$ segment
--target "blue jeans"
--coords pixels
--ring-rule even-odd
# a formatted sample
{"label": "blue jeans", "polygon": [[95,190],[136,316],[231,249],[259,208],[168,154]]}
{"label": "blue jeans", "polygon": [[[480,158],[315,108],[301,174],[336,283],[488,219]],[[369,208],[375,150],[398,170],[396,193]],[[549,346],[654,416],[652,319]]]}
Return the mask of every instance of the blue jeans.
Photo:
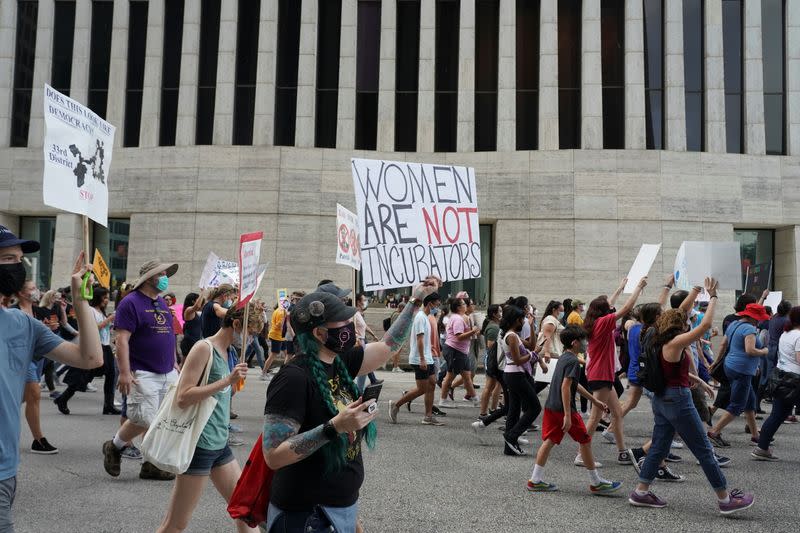
{"label": "blue jeans", "polygon": [[731,390],[731,396],[729,406],[724,410],[735,416],[739,416],[745,411],[755,411],[756,407],[756,395],[753,386],[753,376],[740,373],[725,366],[725,372],[730,382]]}
{"label": "blue jeans", "polygon": [[769,349],[767,356],[761,359],[760,364],[761,373],[759,379],[759,383],[762,388],[766,386],[767,383],[772,370],[777,364],[777,346]]}
{"label": "blue jeans", "polygon": [[334,531],[338,533],[355,533],[355,526],[358,513],[358,507],[357,503],[349,507],[329,507],[317,506],[317,511],[297,512],[286,512],[269,503],[267,518],[267,533],[303,533],[307,532],[314,533],[325,531]]}
{"label": "blue jeans", "polygon": [[772,438],[786,418],[791,414],[794,404],[785,401],[777,396],[773,398],[772,410],[770,415],[763,424],[760,433],[758,447],[764,450],[768,450]]}
{"label": "blue jeans", "polygon": [[726,488],[726,480],[713,454],[713,448],[707,437],[703,424],[693,403],[691,389],[681,387],[671,387],[666,389],[662,396],[653,396],[651,404],[655,421],[652,437],[652,444],[641,469],[639,481],[650,486],[655,478],[660,464],[669,452],[674,435],[678,433],[694,456],[698,459],[707,478],[714,490],[722,490]]}

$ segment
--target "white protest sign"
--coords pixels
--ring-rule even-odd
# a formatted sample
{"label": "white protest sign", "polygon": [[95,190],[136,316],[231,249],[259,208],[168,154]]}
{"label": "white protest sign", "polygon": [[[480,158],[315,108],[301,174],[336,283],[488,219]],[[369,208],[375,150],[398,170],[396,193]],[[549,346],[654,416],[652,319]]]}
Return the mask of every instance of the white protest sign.
{"label": "white protest sign", "polygon": [[337,240],[336,263],[349,266],[357,270],[361,269],[361,258],[358,231],[357,219],[356,215],[344,207],[337,203]]}
{"label": "white protest sign", "polygon": [[257,290],[260,279],[259,272],[259,263],[261,242],[263,237],[263,232],[255,232],[251,233],[240,235],[239,263],[239,295],[238,308],[247,304]]}
{"label": "white protest sign", "polygon": [[48,85],[44,85],[44,112],[45,134],[43,144],[44,155],[43,178],[43,200],[45,204],[62,210],[85,215],[103,226],[107,226],[108,201],[108,181],[114,141],[115,127],[98,116],[88,108],[55,90]]}
{"label": "white protest sign", "polygon": [[427,164],[359,159],[351,159],[358,217],[363,287],[368,291],[415,285],[431,274],[448,281],[481,277],[481,249],[475,173],[473,168],[440,164]]}
{"label": "white protest sign", "polygon": [[703,286],[705,277],[715,277],[719,283],[719,289],[726,289],[741,290],[742,284],[740,246],[738,242],[720,242],[684,241],[679,250],[674,264],[675,288],[687,290],[694,286]]}
{"label": "white protest sign", "polygon": [[213,275],[217,262],[219,259],[217,255],[213,252],[209,252],[207,259],[202,272],[198,286],[203,289],[209,286],[208,284],[210,280]]}
{"label": "white protest sign", "polygon": [[771,291],[767,297],[764,302],[764,307],[770,307],[773,313],[776,313],[779,305],[783,299],[782,291]]}
{"label": "white protest sign", "polygon": [[623,293],[632,293],[642,278],[648,275],[657,256],[661,247],[661,243],[656,244],[643,244],[627,276],[627,282]]}
{"label": "white protest sign", "polygon": [[[237,262],[218,259],[217,258],[210,275],[206,280],[204,285],[201,285],[201,288],[213,288],[225,283],[233,285],[237,284],[239,280],[239,268]],[[200,282],[204,282],[202,278]]]}

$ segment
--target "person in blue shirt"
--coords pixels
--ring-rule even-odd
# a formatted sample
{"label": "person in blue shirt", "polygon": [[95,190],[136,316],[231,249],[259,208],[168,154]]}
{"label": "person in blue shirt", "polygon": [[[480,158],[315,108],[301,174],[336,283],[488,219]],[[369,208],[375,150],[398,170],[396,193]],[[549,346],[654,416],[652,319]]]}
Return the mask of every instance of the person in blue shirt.
{"label": "person in blue shirt", "polygon": [[[20,410],[27,373],[31,362],[46,357],[73,367],[88,369],[103,366],[103,356],[98,331],[88,302],[80,298],[82,278],[86,272],[91,270],[91,265],[86,265],[83,251],[76,260],[71,280],[75,310],[81,331],[78,344],[65,342],[40,321],[19,310],[0,306],[0,368],[5,369],[0,374],[0,476],[0,531],[13,533],[12,507],[16,489],[16,477],[19,460]],[[22,261],[24,253],[35,253],[40,247],[38,242],[17,238],[6,226],[0,226],[0,294],[8,297],[20,291],[26,280],[27,275]]]}

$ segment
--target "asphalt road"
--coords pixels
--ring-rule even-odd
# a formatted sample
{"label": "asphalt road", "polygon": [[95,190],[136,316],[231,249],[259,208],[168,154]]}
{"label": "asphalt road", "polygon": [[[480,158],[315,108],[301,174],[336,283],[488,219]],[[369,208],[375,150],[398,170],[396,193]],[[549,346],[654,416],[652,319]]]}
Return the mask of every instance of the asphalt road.
{"label": "asphalt road", "polygon": [[[733,459],[733,466],[724,470],[731,487],[743,487],[756,493],[755,507],[732,519],[717,514],[715,498],[701,470],[687,450],[676,450],[685,460],[674,468],[688,478],[682,484],[656,484],[653,490],[670,504],[663,510],[631,508],[625,500],[636,479],[632,466],[615,465],[615,448],[596,438],[594,447],[596,458],[605,464],[601,475],[626,482],[624,489],[612,497],[591,496],[585,471],[572,465],[577,446],[568,439],[552,453],[545,478],[559,486],[559,492],[529,494],[524,488],[534,462],[532,458],[503,456],[501,432],[487,429],[487,445],[480,445],[469,426],[478,413],[472,406],[450,410],[444,427],[421,426],[421,401],[415,401],[412,414],[402,408],[398,425],[388,424],[387,400],[400,397],[400,391],[413,385],[413,373],[378,375],[387,380],[380,401],[379,436],[376,449],[365,453],[367,478],[360,496],[360,514],[368,532],[416,533],[429,532],[586,531],[742,531],[797,532],[800,527],[800,425],[783,425],[776,438],[776,454],[784,460],[776,463],[752,462],[742,420],[733,423],[725,434],[734,446],[722,451]],[[123,461],[121,477],[111,479],[102,468],[101,443],[113,435],[119,418],[101,415],[102,397],[100,392],[77,395],[70,401],[71,416],[61,415],[45,394],[42,398],[42,424],[46,437],[61,450],[56,456],[40,456],[29,453],[30,434],[24,421],[15,515],[17,532],[153,532],[165,513],[173,483],[138,480],[139,463]],[[244,391],[233,400],[247,445],[233,449],[242,464],[261,429],[265,386],[253,372]],[[195,532],[233,531],[222,500],[209,483],[188,530]],[[645,441],[652,429],[649,402],[645,399],[626,418],[626,435],[633,445]],[[540,435],[532,432],[530,449],[538,446]]]}

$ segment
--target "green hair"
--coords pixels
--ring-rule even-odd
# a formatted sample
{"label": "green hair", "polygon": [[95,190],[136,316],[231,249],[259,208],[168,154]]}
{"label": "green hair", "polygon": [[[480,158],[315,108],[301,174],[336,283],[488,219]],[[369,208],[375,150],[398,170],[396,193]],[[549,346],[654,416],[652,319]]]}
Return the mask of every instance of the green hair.
{"label": "green hair", "polygon": [[[326,370],[319,358],[319,345],[316,339],[308,332],[298,333],[296,338],[302,355],[297,362],[307,367],[321,395],[330,414],[335,417],[339,412],[334,404]],[[325,465],[325,474],[339,471],[345,466],[348,439],[346,434],[340,434],[337,439],[326,444],[317,451],[323,455]],[[360,397],[361,393],[350,375],[341,358],[337,355],[334,361],[335,374],[339,377],[341,384],[349,389],[354,398]],[[373,420],[364,429],[364,440],[370,449],[374,448],[377,436],[376,424]]]}

